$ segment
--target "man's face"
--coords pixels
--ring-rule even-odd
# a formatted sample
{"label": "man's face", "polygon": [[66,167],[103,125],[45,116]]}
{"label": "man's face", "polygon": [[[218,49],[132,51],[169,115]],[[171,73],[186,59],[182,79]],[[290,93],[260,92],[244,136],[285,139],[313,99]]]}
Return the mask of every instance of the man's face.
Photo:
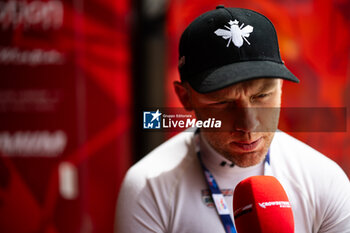
{"label": "man's face", "polygon": [[[187,97],[181,99],[181,93],[177,89],[177,93],[186,108],[195,112],[197,119],[205,120],[209,117],[223,120],[224,129],[215,131],[205,130],[201,130],[202,134],[213,148],[225,157],[240,167],[248,167],[260,163],[265,157],[274,135],[274,131],[277,127],[279,116],[279,108],[281,104],[281,95],[282,79],[265,78],[252,80],[239,83],[217,91],[205,94],[201,94],[195,91],[187,84],[179,84],[184,88],[182,94],[187,93]],[[176,89],[182,87],[175,87]]]}

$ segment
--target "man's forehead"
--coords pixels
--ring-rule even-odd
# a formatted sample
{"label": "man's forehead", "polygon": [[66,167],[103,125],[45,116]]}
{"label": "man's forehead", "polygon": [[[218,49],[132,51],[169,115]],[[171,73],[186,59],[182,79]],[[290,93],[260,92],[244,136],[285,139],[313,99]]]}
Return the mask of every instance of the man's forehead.
{"label": "man's forehead", "polygon": [[268,87],[273,86],[278,84],[281,79],[277,78],[259,78],[257,79],[253,79],[245,81],[239,82],[228,87],[231,88],[238,88],[236,89],[245,88],[253,88]]}
{"label": "man's forehead", "polygon": [[241,82],[231,85],[222,89],[204,94],[200,94],[210,97],[218,97],[225,96],[231,94],[235,92],[260,92],[268,90],[278,85],[282,80],[278,78],[260,78],[258,79],[254,79]]}

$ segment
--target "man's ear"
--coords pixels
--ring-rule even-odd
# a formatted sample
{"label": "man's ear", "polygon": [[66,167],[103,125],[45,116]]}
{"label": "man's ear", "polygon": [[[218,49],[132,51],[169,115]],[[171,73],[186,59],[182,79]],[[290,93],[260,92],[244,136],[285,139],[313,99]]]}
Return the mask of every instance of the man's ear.
{"label": "man's ear", "polygon": [[186,85],[185,83],[181,83],[181,82],[176,81],[172,84],[174,84],[174,88],[177,95],[184,108],[188,111],[192,111],[193,110],[191,102],[191,94],[189,89]]}
{"label": "man's ear", "polygon": [[280,79],[280,88],[282,94],[282,89],[284,80],[282,79]]}

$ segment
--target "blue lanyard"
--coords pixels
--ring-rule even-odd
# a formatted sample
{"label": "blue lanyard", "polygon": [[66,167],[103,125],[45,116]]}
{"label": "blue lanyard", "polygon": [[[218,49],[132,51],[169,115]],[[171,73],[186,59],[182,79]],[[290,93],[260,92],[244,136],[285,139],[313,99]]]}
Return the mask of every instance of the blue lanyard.
{"label": "blue lanyard", "polygon": [[[234,226],[232,218],[231,218],[228,206],[220,189],[215,179],[211,173],[205,166],[201,158],[200,151],[199,135],[199,131],[197,130],[195,134],[195,142],[196,152],[202,167],[204,174],[205,177],[210,190],[213,201],[216,208],[216,210],[220,218],[226,232],[227,233],[237,233],[237,232]],[[270,163],[269,150],[266,156],[264,167],[264,175],[272,175],[271,166],[270,168]]]}

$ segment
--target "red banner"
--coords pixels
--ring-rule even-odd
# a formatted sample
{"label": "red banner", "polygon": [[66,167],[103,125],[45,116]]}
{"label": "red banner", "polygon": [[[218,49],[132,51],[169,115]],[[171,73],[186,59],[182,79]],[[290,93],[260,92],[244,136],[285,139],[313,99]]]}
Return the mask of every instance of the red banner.
{"label": "red banner", "polygon": [[10,0],[0,2],[0,231],[9,233],[34,232],[66,233],[73,232],[113,232],[115,205],[119,186],[125,172],[131,162],[130,143],[130,105],[131,101],[129,69],[130,63],[130,31],[128,19],[130,12],[128,1],[110,1],[82,0],[77,1],[55,0]]}

